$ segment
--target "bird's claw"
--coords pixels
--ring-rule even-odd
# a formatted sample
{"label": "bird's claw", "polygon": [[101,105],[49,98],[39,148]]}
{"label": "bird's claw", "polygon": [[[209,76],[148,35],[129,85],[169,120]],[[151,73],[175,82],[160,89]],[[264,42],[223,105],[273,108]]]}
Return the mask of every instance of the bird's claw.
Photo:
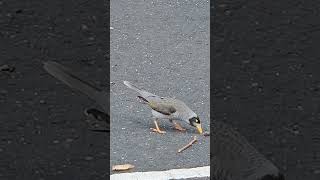
{"label": "bird's claw", "polygon": [[160,134],[165,134],[166,132],[167,131],[162,131],[159,129],[154,128],[150,128],[152,131]]}

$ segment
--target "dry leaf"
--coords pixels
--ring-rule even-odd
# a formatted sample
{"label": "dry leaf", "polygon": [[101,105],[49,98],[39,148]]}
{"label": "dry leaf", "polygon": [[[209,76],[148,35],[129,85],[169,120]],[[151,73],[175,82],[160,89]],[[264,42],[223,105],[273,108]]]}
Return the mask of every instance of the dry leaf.
{"label": "dry leaf", "polygon": [[128,164],[125,164],[121,165],[116,165],[112,166],[112,170],[115,171],[121,171],[128,170],[134,168],[134,165]]}

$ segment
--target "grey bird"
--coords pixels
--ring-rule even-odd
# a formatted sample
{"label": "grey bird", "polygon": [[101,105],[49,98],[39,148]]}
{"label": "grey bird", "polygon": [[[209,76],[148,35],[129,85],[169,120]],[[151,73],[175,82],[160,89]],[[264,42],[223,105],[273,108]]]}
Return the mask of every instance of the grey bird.
{"label": "grey bird", "polygon": [[197,114],[190,109],[185,103],[180,100],[174,98],[162,97],[156,95],[139,88],[128,81],[124,81],[125,85],[134,90],[140,94],[138,97],[143,103],[148,105],[152,110],[152,114],[154,118],[154,123],[156,128],[150,128],[155,132],[162,134],[166,132],[161,130],[160,129],[158,123],[158,119],[167,119],[174,124],[176,129],[181,131],[185,131],[187,129],[182,128],[178,122],[184,122],[189,124],[194,127],[196,127],[200,134],[202,134],[202,129],[200,120]]}
{"label": "grey bird", "polygon": [[215,180],[284,180],[284,175],[280,173],[279,169],[270,161],[267,159],[252,146],[240,133],[236,131],[228,125],[222,122],[213,121],[211,125],[211,132],[210,134],[213,146],[211,146],[211,165],[212,179]]}
{"label": "grey bird", "polygon": [[110,130],[110,124],[109,95],[109,91],[108,89],[103,91],[100,89],[92,85],[88,82],[83,80],[76,75],[72,70],[56,62],[50,61],[43,63],[43,67],[47,72],[73,89],[82,93],[86,95],[91,99],[95,101],[102,109],[102,111],[93,108],[87,109],[85,110],[86,115],[92,115],[95,119],[106,122],[106,129],[95,129],[92,131],[101,131],[105,132],[105,131],[109,132]]}

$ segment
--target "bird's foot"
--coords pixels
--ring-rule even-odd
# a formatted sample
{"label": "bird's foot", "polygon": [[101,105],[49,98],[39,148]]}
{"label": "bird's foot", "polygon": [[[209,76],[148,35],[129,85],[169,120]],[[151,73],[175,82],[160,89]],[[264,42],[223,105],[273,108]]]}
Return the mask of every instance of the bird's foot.
{"label": "bird's foot", "polygon": [[160,134],[165,134],[166,132],[167,131],[163,131],[159,129],[155,128],[150,128],[152,131]]}

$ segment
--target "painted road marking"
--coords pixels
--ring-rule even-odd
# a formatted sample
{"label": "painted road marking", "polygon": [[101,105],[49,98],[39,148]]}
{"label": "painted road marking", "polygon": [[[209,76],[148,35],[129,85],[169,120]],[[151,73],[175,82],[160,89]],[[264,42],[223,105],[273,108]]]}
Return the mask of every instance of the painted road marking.
{"label": "painted road marking", "polygon": [[111,180],[161,180],[180,179],[195,178],[206,177],[210,177],[210,166],[205,166],[203,167],[192,168],[186,169],[173,169],[165,171],[159,171],[139,172],[128,173],[112,174],[110,177]]}

